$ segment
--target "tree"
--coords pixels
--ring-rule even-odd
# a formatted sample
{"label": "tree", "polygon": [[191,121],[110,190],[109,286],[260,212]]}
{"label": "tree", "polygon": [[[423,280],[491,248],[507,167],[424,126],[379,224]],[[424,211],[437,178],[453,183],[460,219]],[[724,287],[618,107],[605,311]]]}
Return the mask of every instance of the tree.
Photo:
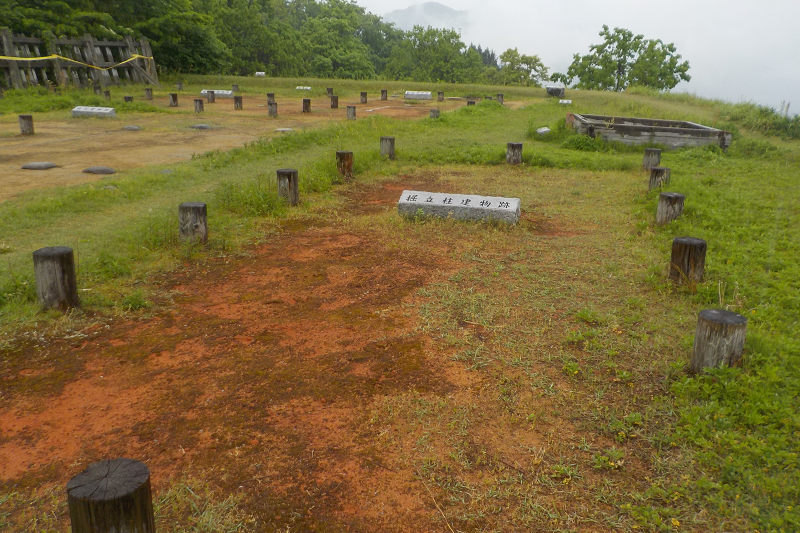
{"label": "tree", "polygon": [[688,75],[689,65],[688,61],[679,64],[681,56],[677,54],[674,44],[665,44],[660,40],[645,40],[643,35],[635,35],[628,30],[619,28],[610,31],[608,26],[604,25],[599,35],[604,38],[604,43],[590,46],[590,54],[582,56],[575,54],[566,76],[558,74],[560,80],[570,84],[575,78],[579,79],[576,88],[588,89],[622,91],[630,85],[642,85],[661,90],[673,89],[681,80],[688,81],[692,78]]}
{"label": "tree", "polygon": [[385,73],[390,77],[415,81],[424,81],[462,83],[477,81],[483,71],[483,60],[475,50],[468,50],[455,30],[416,27],[406,34],[406,38],[393,49],[386,66]]}
{"label": "tree", "polygon": [[504,85],[519,85],[524,86],[539,85],[539,82],[547,77],[548,68],[544,66],[539,57],[535,55],[531,56],[519,53],[517,48],[507,50],[500,55],[500,59],[502,66],[500,70],[502,79]]}

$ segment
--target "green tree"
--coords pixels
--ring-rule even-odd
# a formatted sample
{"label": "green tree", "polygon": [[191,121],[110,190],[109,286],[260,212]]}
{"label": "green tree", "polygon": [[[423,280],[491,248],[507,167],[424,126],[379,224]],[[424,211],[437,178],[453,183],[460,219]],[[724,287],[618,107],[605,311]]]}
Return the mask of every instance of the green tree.
{"label": "green tree", "polygon": [[541,80],[546,78],[548,70],[541,61],[538,56],[521,54],[520,54],[516,48],[507,50],[500,55],[501,69],[501,78],[504,85],[518,85],[525,86],[538,85]]}
{"label": "green tree", "polygon": [[394,48],[387,64],[385,73],[391,78],[418,81],[438,81],[456,83],[474,82],[479,78],[483,70],[483,60],[478,52],[467,53],[467,48],[456,31],[447,29],[425,28],[416,25],[413,30],[406,34],[406,38]]}

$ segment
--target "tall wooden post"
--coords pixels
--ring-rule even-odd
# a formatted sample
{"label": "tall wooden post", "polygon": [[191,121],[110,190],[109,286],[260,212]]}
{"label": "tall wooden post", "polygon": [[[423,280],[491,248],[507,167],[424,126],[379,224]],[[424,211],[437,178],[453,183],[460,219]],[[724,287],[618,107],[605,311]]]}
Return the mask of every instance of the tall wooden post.
{"label": "tall wooden post", "polygon": [[243,108],[243,98],[241,95],[237,95],[233,97],[234,105],[234,110],[242,110]]}
{"label": "tall wooden post", "polygon": [[347,106],[347,119],[350,120],[356,120],[356,107],[354,106]]}
{"label": "tall wooden post", "polygon": [[[146,69],[150,77],[154,82],[155,85],[160,85],[159,82],[156,67],[155,59],[148,59],[143,61],[145,61]],[[139,41],[141,46],[142,51],[142,55],[150,58],[154,57],[148,40],[144,37]]]}
{"label": "tall wooden post", "polygon": [[34,124],[32,115],[19,115],[19,120],[21,135],[34,135]]}
{"label": "tall wooden post", "polygon": [[704,275],[705,260],[707,249],[707,242],[701,239],[689,237],[678,237],[673,240],[672,252],[671,256],[669,278],[679,285],[684,284],[692,284],[702,282]]}
{"label": "tall wooden post", "polygon": [[276,118],[278,115],[278,106],[276,102],[269,102],[268,105],[268,116],[271,117]]}
{"label": "tall wooden post", "polygon": [[380,137],[380,150],[381,156],[386,157],[391,160],[395,160],[395,137]]}
{"label": "tall wooden post", "polygon": [[365,104],[367,103],[367,99],[368,93],[366,92],[361,92],[360,95],[360,102],[361,104]]}
{"label": "tall wooden post", "polygon": [[196,113],[200,113],[204,112],[204,103],[203,99],[194,99],[194,109]]}
{"label": "tall wooden post", "polygon": [[[52,59],[53,68],[55,73],[56,81],[60,87],[66,87],[68,84],[67,76],[63,67],[61,61],[58,57]],[[51,55],[60,55],[57,47],[55,42],[50,42],[48,46],[48,50]]]}
{"label": "tall wooden post", "polygon": [[[19,65],[17,61],[8,61],[12,87],[16,89],[22,89],[27,87],[27,83],[23,79],[20,73]],[[3,55],[10,57],[18,57],[12,38],[12,34],[8,28],[3,28],[0,31],[2,38],[4,53]]]}
{"label": "tall wooden post", "polygon": [[721,366],[733,366],[739,363],[743,353],[747,324],[747,318],[739,314],[725,310],[709,309],[700,312],[694,342],[692,359],[690,365],[691,372],[697,373],[706,368],[717,368]]}
{"label": "tall wooden post", "polygon": [[[84,61],[90,65],[95,66],[96,62],[95,53],[95,42],[93,37],[88,33],[83,36],[83,43],[82,47],[84,55]],[[94,84],[106,84],[100,71],[94,68],[87,68],[89,74]]]}
{"label": "tall wooden post", "polygon": [[388,90],[386,89],[381,89],[381,101],[387,101],[388,99]]}
{"label": "tall wooden post", "polygon": [[[132,58],[134,54],[138,54],[135,43],[131,36],[127,35],[123,39],[128,48],[121,48],[121,51],[124,56],[124,60]],[[127,64],[131,66],[129,70],[134,83],[144,83],[146,79],[139,70],[138,59]]]}
{"label": "tall wooden post", "polygon": [[307,99],[303,99],[302,108],[302,113],[311,113],[311,99],[309,98],[305,98]]}
{"label": "tall wooden post", "polygon": [[121,458],[113,460],[104,460],[92,464],[69,481],[66,486],[72,533],[155,533],[155,526],[149,470],[145,464],[135,460]]}
{"label": "tall wooden post", "polygon": [[659,167],[661,160],[661,150],[654,148],[646,148],[644,155],[642,169],[648,171],[654,167]]}
{"label": "tall wooden post", "polygon": [[331,109],[338,109],[338,95],[331,95],[330,98],[330,105]]}
{"label": "tall wooden post", "polygon": [[337,169],[339,173],[344,179],[350,181],[353,177],[353,164],[354,160],[352,151],[337,151],[336,154]]}
{"label": "tall wooden post", "polygon": [[205,244],[208,238],[207,209],[206,204],[201,202],[187,202],[179,205],[179,233],[181,241],[198,241]]}
{"label": "tall wooden post", "polygon": [[277,174],[278,196],[282,198],[286,198],[291,206],[295,206],[299,204],[299,186],[298,171],[295,169],[278,169]]}
{"label": "tall wooden post", "polygon": [[656,166],[650,169],[649,184],[649,190],[653,190],[669,183],[671,176],[671,169],[669,168]]}
{"label": "tall wooden post", "polygon": [[176,93],[169,93],[169,107],[178,107],[178,94]]}
{"label": "tall wooden post", "polygon": [[683,211],[685,199],[685,195],[677,193],[665,192],[659,195],[659,199],[656,216],[656,222],[660,225],[664,225],[680,217]]}
{"label": "tall wooden post", "polygon": [[507,150],[506,163],[513,165],[518,165],[522,163],[522,157],[523,143],[518,143],[508,142],[507,145]]}
{"label": "tall wooden post", "polygon": [[437,97],[437,101],[439,102],[443,102],[444,100],[444,93],[443,91],[439,91]]}
{"label": "tall wooden post", "polygon": [[504,105],[504,94],[502,93],[497,93],[497,98],[498,102],[502,105]]}
{"label": "tall wooden post", "polygon": [[60,246],[43,248],[33,252],[34,269],[38,301],[43,308],[55,308],[65,311],[70,308],[79,306],[73,250],[68,247]]}

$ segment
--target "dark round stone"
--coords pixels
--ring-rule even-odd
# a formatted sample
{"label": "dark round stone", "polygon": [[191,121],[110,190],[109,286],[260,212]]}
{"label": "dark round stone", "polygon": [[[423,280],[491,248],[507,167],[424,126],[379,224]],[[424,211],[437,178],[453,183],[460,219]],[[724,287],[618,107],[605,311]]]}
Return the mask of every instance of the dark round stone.
{"label": "dark round stone", "polygon": [[123,126],[123,130],[128,131],[141,131],[142,129],[140,126],[134,125]]}
{"label": "dark round stone", "polygon": [[20,168],[30,170],[46,170],[59,167],[60,166],[50,162],[33,162],[24,165]]}
{"label": "dark round stone", "polygon": [[115,174],[116,172],[115,170],[109,167],[101,166],[93,166],[87,168],[82,171],[85,173],[103,175]]}
{"label": "dark round stone", "polygon": [[190,128],[194,129],[203,130],[207,130],[211,129],[211,126],[204,124],[198,124],[190,126]]}

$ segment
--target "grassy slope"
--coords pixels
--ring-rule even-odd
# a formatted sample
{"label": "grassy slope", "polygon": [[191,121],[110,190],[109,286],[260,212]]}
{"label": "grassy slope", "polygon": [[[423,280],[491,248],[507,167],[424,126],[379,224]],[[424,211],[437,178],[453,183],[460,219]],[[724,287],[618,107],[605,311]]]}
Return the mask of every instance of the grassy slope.
{"label": "grassy slope", "polygon": [[[674,170],[670,188],[687,194],[686,217],[664,229],[652,225],[656,195],[623,188],[617,200],[633,217],[619,220],[626,253],[636,263],[629,273],[638,290],[652,293],[693,310],[723,304],[750,317],[746,368],[716,371],[694,379],[679,371],[692,342],[691,314],[683,316],[672,359],[677,367],[653,367],[671,386],[672,397],[640,401],[633,413],[643,413],[641,422],[624,409],[603,419],[614,435],[641,423],[654,455],[665,454],[665,474],[625,503],[615,497],[620,509],[644,529],[677,529],[676,523],[704,509],[722,529],[725,519],[746,516],[760,531],[791,531],[800,528],[798,462],[798,374],[800,347],[795,334],[800,313],[799,224],[800,168],[797,143],[777,140],[763,141],[745,133],[728,155],[703,149],[666,154],[663,163]],[[288,165],[300,168],[307,211],[330,200],[335,174],[331,155],[336,148],[356,151],[357,171],[389,175],[442,164],[501,165],[505,142],[522,140],[529,126],[554,125],[565,111],[533,90],[505,90],[507,99],[531,98],[531,104],[516,113],[488,103],[448,115],[438,122],[400,123],[378,118],[285,137],[224,154],[209,154],[165,176],[154,169],[63,190],[34,192],[0,205],[4,267],[0,275],[0,326],[9,349],[15,333],[70,330],[106,316],[158,302],[157,288],[147,282],[154,272],[168,271],[187,258],[234,253],[265,235],[286,210],[274,199],[273,170]],[[67,320],[36,312],[29,254],[34,248],[65,243],[78,251],[85,311]],[[587,171],[611,178],[619,174],[636,183],[641,153],[626,151],[585,152],[562,148],[560,142],[528,142],[524,158],[532,167],[563,169],[572,174],[578,196]],[[687,119],[722,125],[729,117],[713,105],[635,95],[574,93],[574,111]],[[708,280],[694,294],[676,293],[663,279],[672,236],[699,236],[709,241]],[[175,242],[176,204],[188,200],[207,200],[215,239],[207,250],[184,249]],[[597,308],[575,309],[588,331],[613,322],[614,311],[598,301]],[[444,328],[454,305],[446,297],[458,288],[437,287],[433,328]],[[308,80],[269,81],[237,80],[244,91],[286,91]],[[672,317],[660,314],[635,329],[636,343],[662,329],[675,333]],[[377,136],[389,134],[397,136],[399,163],[384,163],[377,156]],[[334,85],[354,92],[365,85],[374,90],[387,85],[392,92],[415,85],[335,81]],[[496,88],[447,88],[447,92],[494,94]],[[561,364],[569,375],[582,364],[567,358]],[[622,315],[648,314],[633,301]],[[589,352],[614,349],[602,344],[586,346]],[[691,479],[681,480],[676,469],[683,465]],[[231,84],[229,78],[207,80],[208,84]],[[4,365],[13,364],[13,349],[4,356]],[[663,343],[650,348],[670,351]],[[587,340],[566,338],[574,344]]]}

